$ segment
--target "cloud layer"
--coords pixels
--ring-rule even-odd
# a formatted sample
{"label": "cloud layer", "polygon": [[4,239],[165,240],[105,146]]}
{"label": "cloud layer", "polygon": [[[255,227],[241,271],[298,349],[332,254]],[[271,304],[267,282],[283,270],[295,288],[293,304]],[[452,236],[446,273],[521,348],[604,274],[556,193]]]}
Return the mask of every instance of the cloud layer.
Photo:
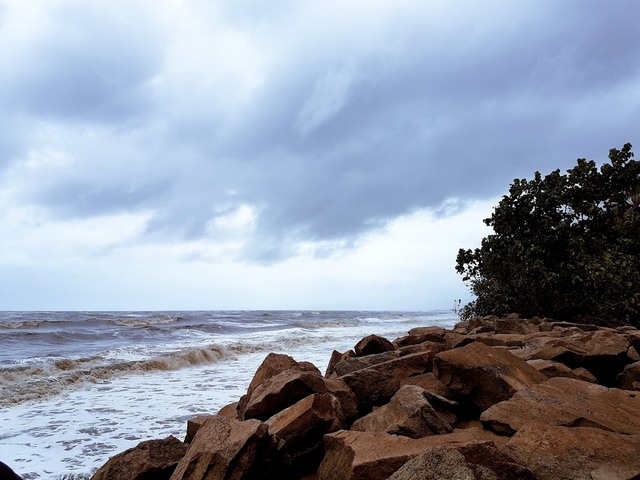
{"label": "cloud layer", "polygon": [[[606,5],[594,0],[505,2],[365,1],[355,0],[250,2],[234,0],[133,0],[126,2],[65,0],[0,2],[0,173],[1,203],[5,226],[19,218],[66,224],[122,218],[135,223],[131,244],[177,244],[196,241],[208,246],[192,253],[209,259],[213,250],[240,260],[273,263],[307,252],[320,257],[357,245],[366,235],[400,216],[425,209],[452,216],[469,201],[499,197],[514,178],[571,166],[576,157],[604,158],[609,148],[636,141],[640,116],[640,40],[636,26],[640,5],[628,0]],[[115,234],[111,249],[124,241]]]}

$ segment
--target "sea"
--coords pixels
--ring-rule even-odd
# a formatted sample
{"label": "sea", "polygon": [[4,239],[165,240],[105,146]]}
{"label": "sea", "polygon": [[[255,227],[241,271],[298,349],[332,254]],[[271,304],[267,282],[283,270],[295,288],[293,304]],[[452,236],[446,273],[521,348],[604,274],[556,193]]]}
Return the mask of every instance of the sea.
{"label": "sea", "polygon": [[171,311],[167,312],[0,312],[0,459],[25,479],[79,480],[88,478],[112,456],[147,440],[175,436],[183,440],[188,419],[198,415],[215,414],[221,407],[238,400],[245,392],[257,368],[269,352],[285,353],[300,361],[311,361],[324,373],[333,350],[347,351],[366,335],[377,334],[392,340],[419,326],[451,327],[459,320],[454,311],[401,312],[345,311]]}

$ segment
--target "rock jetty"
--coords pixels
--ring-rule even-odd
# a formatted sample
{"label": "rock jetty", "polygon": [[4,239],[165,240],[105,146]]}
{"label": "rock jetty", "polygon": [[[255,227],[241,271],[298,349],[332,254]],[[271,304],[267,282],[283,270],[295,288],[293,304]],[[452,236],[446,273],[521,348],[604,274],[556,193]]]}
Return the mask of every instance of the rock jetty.
{"label": "rock jetty", "polygon": [[437,327],[414,328],[405,336],[392,341],[373,335],[363,338],[350,352],[333,352],[324,375],[312,364],[275,353],[267,355],[242,398],[213,415],[196,417],[188,422],[184,442],[173,437],[148,441],[115,456],[95,473],[92,480],[267,480],[427,480],[586,479],[628,480],[640,477],[640,331],[631,327],[609,328],[534,318],[525,320],[513,315],[506,318],[484,317],[457,324],[451,331]]}

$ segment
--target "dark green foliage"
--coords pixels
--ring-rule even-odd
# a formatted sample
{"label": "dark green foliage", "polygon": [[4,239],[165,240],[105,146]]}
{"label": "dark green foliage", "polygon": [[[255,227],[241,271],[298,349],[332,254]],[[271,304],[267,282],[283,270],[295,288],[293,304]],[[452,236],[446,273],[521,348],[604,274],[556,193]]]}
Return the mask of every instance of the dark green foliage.
{"label": "dark green foliage", "polygon": [[640,162],[634,161],[630,143],[620,150],[611,149],[608,162],[598,169],[594,161],[578,159],[577,165],[562,175],[558,169],[543,177],[537,172],[532,180],[516,179],[485,223],[495,231],[483,239],[479,249],[460,249],[457,258],[456,270],[469,284],[477,299],[463,309],[462,316],[494,314],[500,315],[515,312],[528,317],[536,315],[560,319],[599,321],[609,323],[631,323],[640,327]]}

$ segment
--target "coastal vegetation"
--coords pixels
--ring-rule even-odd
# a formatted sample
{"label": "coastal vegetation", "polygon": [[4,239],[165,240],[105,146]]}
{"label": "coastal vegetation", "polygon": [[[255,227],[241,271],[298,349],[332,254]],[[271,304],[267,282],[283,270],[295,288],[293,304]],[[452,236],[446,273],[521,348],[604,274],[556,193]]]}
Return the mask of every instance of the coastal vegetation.
{"label": "coastal vegetation", "polygon": [[539,316],[564,320],[587,321],[613,325],[621,323],[640,325],[640,163],[634,159],[631,144],[625,144],[622,149],[611,149],[607,161],[598,168],[593,160],[578,159],[576,165],[563,174],[558,169],[545,176],[536,171],[532,180],[514,179],[507,195],[503,196],[490,217],[483,221],[495,232],[482,239],[480,248],[459,250],[456,261],[456,270],[468,284],[476,299],[461,309],[462,319],[491,314],[502,315],[515,311],[525,317]]}

